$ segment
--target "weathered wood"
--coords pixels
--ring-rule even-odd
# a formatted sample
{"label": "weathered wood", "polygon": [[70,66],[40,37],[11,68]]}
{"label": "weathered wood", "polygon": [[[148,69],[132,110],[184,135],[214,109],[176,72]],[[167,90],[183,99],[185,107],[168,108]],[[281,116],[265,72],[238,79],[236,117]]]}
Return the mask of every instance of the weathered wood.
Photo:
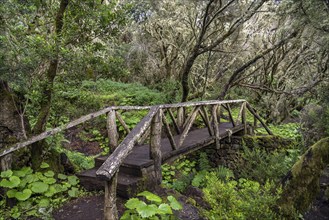
{"label": "weathered wood", "polygon": [[196,109],[194,109],[193,113],[192,113],[190,118],[183,131],[180,137],[178,144],[178,148],[180,148],[182,145],[194,121],[200,108],[200,106],[197,106]]}
{"label": "weathered wood", "polygon": [[110,152],[113,152],[118,145],[118,136],[119,136],[117,131],[116,118],[115,110],[110,110],[107,117],[107,129],[109,141]]}
{"label": "weathered wood", "polygon": [[185,121],[183,125],[184,130],[186,126],[190,121],[193,115],[196,111],[198,112],[200,110],[201,106],[195,106],[194,108],[189,115]]}
{"label": "weathered wood", "polygon": [[219,129],[219,124],[217,118],[217,108],[220,106],[214,105],[212,108],[212,124],[214,132],[215,138],[215,143],[216,149],[219,149],[220,147]]}
{"label": "weathered wood", "polygon": [[162,112],[161,114],[161,109],[159,109],[156,115],[153,117],[151,125],[151,129],[150,148],[150,155],[154,162],[154,177],[156,184],[160,184],[162,180],[162,174],[161,167],[162,157],[160,148],[161,146],[161,130],[162,126],[161,122],[161,118]]}
{"label": "weathered wood", "polygon": [[118,172],[116,172],[116,173],[109,181],[105,181],[105,189],[104,212],[104,219],[107,220],[117,220],[119,219],[118,214],[116,203],[117,184]]}
{"label": "weathered wood", "polygon": [[173,114],[170,108],[167,109],[167,110],[172,121],[177,134],[180,134],[181,133],[181,129],[179,128],[178,123],[177,123]]}
{"label": "weathered wood", "polygon": [[177,122],[179,129],[182,129],[184,125],[184,117],[185,119],[184,114],[184,109],[183,107],[179,107],[177,110]]}
{"label": "weathered wood", "polygon": [[97,171],[96,174],[98,177],[110,180],[117,171],[122,163],[123,163],[123,161],[132,150],[136,142],[146,130],[150,125],[153,118],[160,108],[159,106],[155,106],[150,109],[150,110],[148,114],[136,125],[126,137],[119,145],[115,150],[107,159],[103,164]]}
{"label": "weathered wood", "polygon": [[139,139],[138,138],[137,143],[138,145],[142,145],[147,139],[148,138],[150,137],[151,130],[150,126],[149,126]]}
{"label": "weathered wood", "polygon": [[242,110],[241,115],[241,123],[243,124],[244,128],[244,134],[247,134],[247,126],[246,111],[246,103],[243,103],[241,109]]}
{"label": "weathered wood", "polygon": [[118,120],[123,127],[124,129],[127,133],[128,135],[130,133],[130,129],[129,128],[123,119],[121,115],[118,111],[115,111],[116,116]]}
{"label": "weathered wood", "polygon": [[[0,157],[12,152],[20,149],[51,136],[78,125],[95,118],[105,114],[112,110],[142,110],[151,109],[152,106],[110,106],[99,111],[86,115],[74,120],[63,126],[54,128],[54,129],[44,132],[38,135],[34,136],[30,138],[26,141],[15,144],[4,150],[0,151]],[[204,105],[209,105],[229,103],[237,103],[246,101],[244,100],[227,100],[223,101],[213,100],[209,100],[211,101],[189,102],[173,104],[170,104],[155,106],[152,107],[168,108],[176,108],[189,106]]]}
{"label": "weathered wood", "polygon": [[250,113],[253,114],[262,125],[265,129],[269,135],[273,135],[272,131],[268,128],[268,127],[263,121],[261,118],[254,110],[247,101],[246,103],[246,106]]}
{"label": "weathered wood", "polygon": [[230,120],[233,126],[235,127],[236,125],[233,118],[230,106],[229,104],[226,104],[226,108],[228,112]]}
{"label": "weathered wood", "polygon": [[243,105],[244,104],[242,104],[239,111],[236,121],[236,124],[239,124],[240,123],[240,119],[242,119]]}
{"label": "weathered wood", "polygon": [[170,129],[169,123],[168,123],[165,115],[163,111],[162,113],[162,121],[165,127],[165,130],[168,138],[170,142],[171,146],[173,150],[176,150],[177,148],[176,144]]}
{"label": "weathered wood", "polygon": [[1,169],[0,171],[3,171],[8,170],[12,168],[12,154],[8,154],[0,158],[0,163],[1,165],[0,169]]}
{"label": "weathered wood", "polygon": [[210,122],[209,117],[207,110],[205,106],[201,106],[201,109],[200,114],[202,118],[208,129],[209,135],[212,136],[214,135],[213,127],[212,127]]}

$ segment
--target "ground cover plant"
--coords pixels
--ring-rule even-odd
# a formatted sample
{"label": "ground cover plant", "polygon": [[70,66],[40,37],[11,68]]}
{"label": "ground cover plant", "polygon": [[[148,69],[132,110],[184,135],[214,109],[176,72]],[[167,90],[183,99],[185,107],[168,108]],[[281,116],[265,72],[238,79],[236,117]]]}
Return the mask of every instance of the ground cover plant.
{"label": "ground cover plant", "polygon": [[[48,163],[42,163],[39,171],[34,171],[29,167],[24,167],[18,170],[9,170],[1,172],[1,179],[0,186],[3,187],[5,193],[2,197],[0,203],[1,208],[0,215],[0,219],[7,219],[11,218],[16,219],[24,219],[31,216],[38,217],[45,219],[51,218],[51,214],[54,208],[58,207],[71,198],[75,198],[84,194],[84,191],[81,190],[79,186],[79,179],[73,175],[56,174],[50,169]],[[9,203],[13,206],[12,207],[5,205]]]}

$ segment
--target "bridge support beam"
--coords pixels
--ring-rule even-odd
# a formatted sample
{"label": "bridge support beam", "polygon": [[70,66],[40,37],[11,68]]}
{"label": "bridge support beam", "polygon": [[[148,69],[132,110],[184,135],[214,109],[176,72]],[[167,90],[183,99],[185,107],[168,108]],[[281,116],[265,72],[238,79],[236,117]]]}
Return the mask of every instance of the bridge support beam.
{"label": "bridge support beam", "polygon": [[162,127],[161,118],[162,113],[160,108],[153,118],[151,125],[151,129],[150,146],[150,153],[151,157],[154,161],[154,177],[156,184],[160,184],[162,180],[162,169],[161,171],[162,154],[160,149],[161,145],[161,131]]}

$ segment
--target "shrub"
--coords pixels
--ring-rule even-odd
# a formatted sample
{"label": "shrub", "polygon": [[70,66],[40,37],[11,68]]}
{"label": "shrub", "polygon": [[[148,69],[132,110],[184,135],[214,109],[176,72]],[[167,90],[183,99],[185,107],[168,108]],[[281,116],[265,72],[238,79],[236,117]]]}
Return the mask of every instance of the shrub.
{"label": "shrub", "polygon": [[203,190],[206,201],[210,204],[211,208],[210,210],[204,210],[204,215],[209,219],[281,219],[275,212],[276,202],[280,195],[282,189],[276,190],[273,194],[274,184],[270,182],[266,182],[264,186],[260,185],[258,182],[244,179],[239,179],[238,181],[232,180],[223,181],[218,178],[215,173],[209,173],[206,177],[206,186]]}

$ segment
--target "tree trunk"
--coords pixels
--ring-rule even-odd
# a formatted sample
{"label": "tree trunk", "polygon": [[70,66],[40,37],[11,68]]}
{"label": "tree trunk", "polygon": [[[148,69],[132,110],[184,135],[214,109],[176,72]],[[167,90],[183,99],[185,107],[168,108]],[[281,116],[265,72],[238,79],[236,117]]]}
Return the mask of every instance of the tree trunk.
{"label": "tree trunk", "polygon": [[[33,134],[36,135],[42,133],[45,129],[46,125],[49,115],[51,106],[53,90],[53,86],[55,78],[57,74],[57,70],[59,62],[59,50],[58,52],[59,44],[57,40],[57,53],[52,61],[51,59],[48,69],[46,73],[46,79],[43,86],[42,91],[42,96],[40,106],[40,111],[35,125],[33,128]],[[32,165],[33,169],[38,169],[42,161],[43,146],[46,142],[42,141],[33,144],[31,149]],[[60,37],[63,26],[63,22],[64,14],[68,5],[69,0],[63,0],[60,2],[60,6],[56,16],[55,25],[56,28],[55,31],[58,39]]]}
{"label": "tree trunk", "polygon": [[310,147],[294,165],[291,170],[288,174],[283,180],[283,189],[282,196],[278,202],[281,212],[288,218],[286,219],[291,219],[291,215],[297,211],[301,213],[305,212],[309,207],[317,195],[320,189],[319,180],[322,171],[329,163],[329,138],[324,138]]}
{"label": "tree trunk", "polygon": [[[1,105],[0,112],[0,149],[3,150],[8,146],[20,141],[24,138],[26,123],[26,121],[21,121],[20,114],[17,107],[19,104],[16,97],[10,89],[8,83],[0,79],[0,107]],[[11,154],[9,154],[1,159],[1,170],[11,169]]]}

